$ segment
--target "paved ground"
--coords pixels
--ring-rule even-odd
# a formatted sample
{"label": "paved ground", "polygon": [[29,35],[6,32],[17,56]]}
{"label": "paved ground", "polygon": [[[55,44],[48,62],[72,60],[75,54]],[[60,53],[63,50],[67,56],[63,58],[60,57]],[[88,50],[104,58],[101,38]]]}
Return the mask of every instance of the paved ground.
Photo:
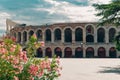
{"label": "paved ground", "polygon": [[61,78],[60,76],[59,80],[120,80],[120,59],[60,59],[62,67],[63,67],[63,70],[61,72]]}

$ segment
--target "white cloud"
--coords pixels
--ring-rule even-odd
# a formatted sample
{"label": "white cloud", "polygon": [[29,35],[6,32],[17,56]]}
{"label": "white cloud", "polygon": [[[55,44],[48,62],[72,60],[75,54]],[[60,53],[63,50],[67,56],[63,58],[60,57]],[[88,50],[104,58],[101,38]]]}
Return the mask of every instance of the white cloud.
{"label": "white cloud", "polygon": [[10,14],[9,14],[5,12],[0,12],[0,28],[1,30],[5,30],[6,28],[6,19],[11,17]]}
{"label": "white cloud", "polygon": [[71,21],[75,21],[73,22],[80,21],[97,21],[95,19],[97,18],[94,16],[95,12],[93,7],[89,6],[83,7],[75,6],[71,5],[73,6],[66,5],[68,6],[64,6],[63,8],[64,10],[59,13],[61,13],[67,16],[70,20]]}
{"label": "white cloud", "polygon": [[[99,18],[94,15],[96,13],[95,9],[91,6],[93,3],[104,3],[106,4],[110,2],[112,0],[88,0],[88,4],[89,2],[88,6],[84,6],[74,5],[73,4],[66,1],[52,0],[44,0],[46,2],[45,4],[47,3],[52,5],[51,7],[47,8],[46,9],[43,5],[42,7],[43,7],[42,9],[40,5],[37,6],[39,7],[34,10],[39,11],[46,11],[50,14],[49,15],[45,15],[43,16],[47,16],[51,18],[52,16],[50,15],[58,14],[58,16],[57,17],[53,17],[53,18],[49,20],[52,22],[76,22],[89,21],[87,22],[93,21],[97,21],[98,19]],[[11,19],[15,17],[15,19],[18,19],[18,17],[14,15],[9,14],[5,12],[0,12],[0,30],[5,30],[6,28],[6,18],[10,18]],[[34,22],[31,17],[32,16],[24,16],[22,13],[21,16],[19,16],[20,19],[19,20],[15,20],[16,22],[23,23],[31,24],[35,24],[38,22]],[[59,19],[59,15],[64,16],[68,17],[64,19]],[[46,19],[44,19],[41,20],[42,23],[42,20],[44,21],[43,22],[45,22],[44,20]],[[81,1],[83,0],[79,0],[77,1]],[[55,20],[53,19],[56,18]],[[62,18],[64,18],[63,16]]]}
{"label": "white cloud", "polygon": [[88,0],[89,2],[93,4],[93,3],[106,4],[110,3],[111,0]]}
{"label": "white cloud", "polygon": [[54,5],[50,8],[38,8],[35,10],[42,11],[48,11],[50,15],[51,14],[60,14],[65,16],[68,17],[69,20],[68,21],[76,22],[77,21],[88,21],[88,22],[92,21],[96,21],[98,19],[94,14],[96,13],[93,7],[91,6],[80,6],[74,5],[70,3],[63,1],[63,2],[52,0],[44,0],[47,2],[49,2],[47,3]]}
{"label": "white cloud", "polygon": [[61,4],[60,3],[56,1],[52,0],[43,0],[49,3],[55,5],[53,6],[57,6]]}

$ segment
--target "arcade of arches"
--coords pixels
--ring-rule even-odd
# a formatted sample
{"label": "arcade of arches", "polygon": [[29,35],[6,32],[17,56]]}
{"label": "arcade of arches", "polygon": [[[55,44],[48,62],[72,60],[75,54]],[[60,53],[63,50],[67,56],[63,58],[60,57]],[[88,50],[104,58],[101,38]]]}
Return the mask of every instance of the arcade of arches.
{"label": "arcade of arches", "polygon": [[[77,28],[73,30],[74,29],[69,28],[65,28],[63,32],[60,28],[56,28],[53,32],[51,29],[46,29],[43,33],[42,29],[39,29],[35,31],[34,30],[19,32],[18,33],[14,32],[13,35],[14,36],[17,38],[17,42],[22,43],[23,43],[27,42],[31,35],[32,36],[34,34],[36,34],[38,41],[42,41],[43,39],[43,41],[51,43],[58,42],[58,41],[64,43],[62,42],[67,43],[79,42],[92,43],[112,43],[116,34],[116,29],[114,28],[110,28],[109,31],[105,31],[104,27],[103,29],[102,27],[97,29],[96,34],[94,29],[93,26],[88,25],[86,28],[86,30],[85,30],[80,27]],[[82,34],[85,32],[86,32],[86,35]]]}
{"label": "arcade of arches", "polygon": [[54,55],[66,58],[72,58],[70,57],[79,58],[95,58],[93,57],[104,58],[108,57],[111,58],[115,58],[120,56],[117,51],[116,52],[115,46],[113,43],[114,38],[116,34],[120,29],[116,29],[115,27],[95,27],[95,25],[93,24],[85,24],[84,27],[80,25],[80,26],[78,25],[73,27],[73,25],[69,26],[67,26],[63,24],[64,27],[61,27],[61,25],[57,25],[51,28],[51,26],[49,27],[44,27],[32,28],[33,26],[28,30],[24,28],[25,29],[19,29],[22,31],[14,31],[10,33],[17,38],[17,42],[22,44],[26,43],[33,34],[37,34],[36,35],[38,42],[40,41],[44,41],[45,42],[45,46],[43,49],[42,47],[37,49],[37,57],[44,57],[46,56],[51,57]]}
{"label": "arcade of arches", "polygon": [[[45,49],[45,56],[50,57],[50,58],[54,55],[61,57],[63,56],[65,58],[74,58],[72,57],[77,58],[83,58],[84,57],[83,54],[84,56],[83,52],[83,48],[79,47],[76,48],[75,51],[71,51],[73,50],[69,47],[66,47],[63,52],[62,49],[60,47],[56,47],[53,51],[52,53],[52,49],[49,47]],[[104,47],[99,47],[97,50],[97,56],[95,56],[95,52],[94,48],[90,47],[89,46],[86,50],[86,52],[85,57],[88,58],[97,58],[95,57],[102,58],[106,58],[107,57],[112,58],[116,58],[117,57],[117,53],[115,47],[111,47],[109,50],[109,56],[106,56],[106,51]],[[38,48],[37,51],[37,57],[44,57],[43,54],[43,50],[40,48]]]}

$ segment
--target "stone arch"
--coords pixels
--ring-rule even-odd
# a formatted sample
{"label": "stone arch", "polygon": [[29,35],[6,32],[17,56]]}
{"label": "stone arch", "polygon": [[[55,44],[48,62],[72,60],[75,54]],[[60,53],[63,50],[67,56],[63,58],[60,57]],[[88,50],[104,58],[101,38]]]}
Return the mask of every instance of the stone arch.
{"label": "stone arch", "polygon": [[67,26],[63,28],[63,32],[64,31],[69,28],[69,29],[73,31],[74,30],[71,26]]}
{"label": "stone arch", "polygon": [[96,26],[94,24],[88,23],[90,24],[86,24],[85,27],[86,29],[89,25],[90,26],[95,30]]}
{"label": "stone arch", "polygon": [[66,47],[64,51],[65,54],[64,55],[65,58],[72,58],[72,49],[70,47]]}
{"label": "stone arch", "polygon": [[18,42],[21,42],[21,32],[18,32]]}
{"label": "stone arch", "polygon": [[41,40],[42,40],[42,35],[43,37],[42,29],[41,31],[40,29],[36,31],[36,34],[38,41]]}
{"label": "stone arch", "polygon": [[109,30],[112,28],[116,29],[115,30],[116,32],[118,28],[114,26],[109,26],[108,29]]}
{"label": "stone arch", "polygon": [[56,29],[60,29],[62,31],[61,27],[55,27],[53,30],[54,33]]}
{"label": "stone arch", "polygon": [[113,41],[115,37],[116,32],[115,28],[110,28],[109,31],[109,42],[113,42]]}
{"label": "stone arch", "polygon": [[116,58],[117,56],[117,52],[115,48],[116,47],[111,47],[109,50],[109,57],[112,58]]}
{"label": "stone arch", "polygon": [[72,30],[70,28],[66,28],[64,31],[64,38],[65,40],[63,41],[68,42],[72,42]]}
{"label": "stone arch", "polygon": [[84,30],[83,26],[77,26],[74,28],[74,32],[77,28],[81,28],[80,29]]}
{"label": "stone arch", "polygon": [[105,58],[106,56],[106,51],[104,47],[100,47],[99,49],[98,47],[98,57],[101,58]]}
{"label": "stone arch", "polygon": [[23,33],[23,42],[26,42],[27,40],[27,32],[25,30]]}
{"label": "stone arch", "polygon": [[90,25],[90,24],[86,26],[86,35],[90,34],[94,34],[94,29],[93,25]]}
{"label": "stone arch", "polygon": [[36,57],[43,57],[43,53],[42,48],[38,48],[37,50]]}
{"label": "stone arch", "polygon": [[49,47],[47,48],[46,48],[45,52],[45,56],[49,57],[50,59],[52,56],[52,51],[50,47]]}
{"label": "stone arch", "polygon": [[97,31],[97,42],[101,42],[99,43],[103,42],[101,43],[105,42],[105,29],[103,28],[99,28]]}
{"label": "stone arch", "polygon": [[33,32],[35,31],[31,30],[29,32],[29,38],[35,33]]}
{"label": "stone arch", "polygon": [[91,25],[87,25],[86,28],[86,42],[94,42],[94,27]]}
{"label": "stone arch", "polygon": [[76,28],[75,33],[75,41],[83,41],[83,30],[80,28]]}
{"label": "stone arch", "polygon": [[83,48],[79,47],[78,46],[75,50],[75,58],[83,58]]}
{"label": "stone arch", "polygon": [[52,33],[50,29],[46,29],[45,34],[45,38],[46,36],[45,40],[47,41],[51,41],[52,39],[51,40],[52,34]]}
{"label": "stone arch", "polygon": [[57,56],[62,57],[62,51],[60,47],[56,47],[54,51],[54,52],[57,57],[59,57]]}
{"label": "stone arch", "polygon": [[86,50],[86,58],[94,58],[94,48],[90,47],[89,46]]}
{"label": "stone arch", "polygon": [[54,30],[54,37],[55,41],[57,41],[61,40],[61,34],[62,34],[60,29],[58,28]]}

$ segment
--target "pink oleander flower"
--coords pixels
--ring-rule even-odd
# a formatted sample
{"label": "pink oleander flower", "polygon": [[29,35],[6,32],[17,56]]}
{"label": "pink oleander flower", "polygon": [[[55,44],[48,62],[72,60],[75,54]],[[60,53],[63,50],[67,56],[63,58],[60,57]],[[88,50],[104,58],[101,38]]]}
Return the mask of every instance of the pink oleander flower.
{"label": "pink oleander flower", "polygon": [[13,48],[12,46],[10,49],[11,52],[14,52],[15,50],[14,46]]}
{"label": "pink oleander flower", "polygon": [[23,51],[19,53],[20,59],[22,60],[26,63],[28,59],[26,53],[26,51]]}
{"label": "pink oleander flower", "polygon": [[37,67],[39,66],[34,65],[30,65],[29,69],[30,75],[31,73],[34,77],[37,73],[39,68]]}
{"label": "pink oleander flower", "polygon": [[45,45],[44,41],[41,41],[40,44],[43,48]]}
{"label": "pink oleander flower", "polygon": [[15,37],[11,37],[11,39],[15,42],[16,42],[16,38]]}
{"label": "pink oleander flower", "polygon": [[0,48],[0,53],[5,54],[7,52],[5,48]]}
{"label": "pink oleander flower", "polygon": [[43,76],[44,72],[42,71],[41,70],[38,74],[38,78],[39,77]]}
{"label": "pink oleander flower", "polygon": [[57,64],[60,64],[60,57],[58,55],[58,58],[56,60]]}
{"label": "pink oleander flower", "polygon": [[19,59],[14,58],[13,60],[13,64],[19,64]]}
{"label": "pink oleander flower", "polygon": [[[1,70],[0,73],[0,80],[7,80],[6,79],[6,77],[10,77],[9,78],[9,80],[35,80],[33,79],[38,78],[38,80],[46,80],[50,79],[53,80],[57,77],[61,75],[60,72],[61,68],[60,70],[59,63],[60,63],[59,58],[54,58],[51,60],[47,59],[49,58],[41,59],[37,59],[33,57],[29,57],[29,54],[28,56],[30,50],[27,49],[27,53],[26,51],[22,51],[22,47],[18,44],[16,44],[15,42],[11,42],[16,40],[15,39],[10,37],[11,36],[7,36],[3,42],[0,42],[0,70]],[[36,35],[34,34],[31,41],[33,46],[32,46],[33,48],[31,49],[36,49],[35,46],[41,47],[39,46],[45,46],[45,45],[43,41],[39,43],[35,41],[38,40],[34,38],[36,38]],[[8,74],[3,74],[3,72],[5,72]],[[34,52],[30,52],[33,53],[34,55]],[[51,76],[52,74],[52,78]],[[2,79],[1,78],[2,75]],[[5,77],[3,77],[4,75]],[[10,40],[11,39],[13,40]]]}

